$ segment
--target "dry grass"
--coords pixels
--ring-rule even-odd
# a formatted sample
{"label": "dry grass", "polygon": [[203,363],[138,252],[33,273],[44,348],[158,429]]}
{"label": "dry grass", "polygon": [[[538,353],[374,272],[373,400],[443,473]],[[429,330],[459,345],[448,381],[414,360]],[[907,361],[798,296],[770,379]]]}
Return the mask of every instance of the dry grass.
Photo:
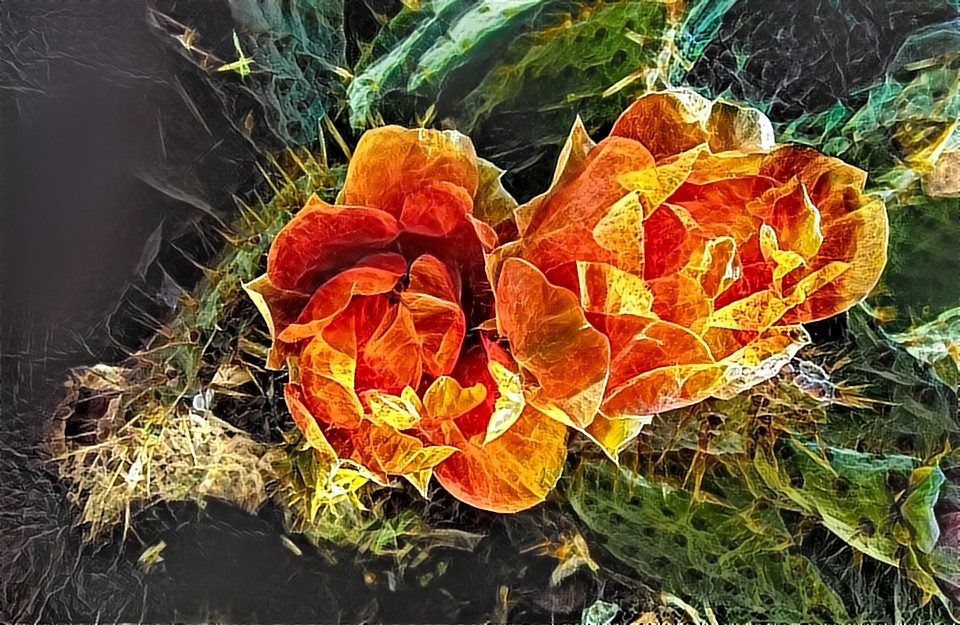
{"label": "dry grass", "polygon": [[[78,444],[74,441],[63,440],[63,452],[55,458],[61,476],[73,485],[72,497],[80,509],[79,522],[83,524],[90,538],[96,538],[123,524],[125,534],[136,511],[161,502],[192,502],[202,505],[208,497],[222,499],[249,511],[255,510],[269,498],[267,485],[276,480],[272,458],[277,452],[213,414],[204,404],[211,398],[210,392],[182,400],[172,407],[148,403],[127,421],[123,411],[125,369],[101,367],[77,371],[71,383],[79,391],[98,391],[96,397],[105,408],[95,419],[97,441],[91,444]],[[109,372],[116,382],[108,382],[102,376]]]}
{"label": "dry grass", "polygon": [[228,232],[214,228],[229,244],[217,267],[204,269],[205,278],[191,291],[181,288],[175,314],[162,325],[146,346],[118,365],[101,364],[75,370],[66,384],[67,391],[49,447],[58,474],[70,485],[72,498],[79,509],[78,519],[90,539],[101,537],[121,525],[128,532],[135,513],[158,503],[193,502],[202,505],[211,496],[252,512],[278,492],[278,469],[295,447],[285,442],[276,442],[276,432],[259,440],[237,425],[263,420],[262,431],[284,427],[265,400],[274,395],[276,379],[260,368],[269,338],[239,286],[262,271],[272,237],[313,193],[330,198],[343,177],[343,166],[329,167],[324,152],[318,159],[308,152],[288,150],[280,162],[270,157],[273,173],[263,172],[274,197],[267,203],[258,198],[250,205],[237,198],[238,218]]}

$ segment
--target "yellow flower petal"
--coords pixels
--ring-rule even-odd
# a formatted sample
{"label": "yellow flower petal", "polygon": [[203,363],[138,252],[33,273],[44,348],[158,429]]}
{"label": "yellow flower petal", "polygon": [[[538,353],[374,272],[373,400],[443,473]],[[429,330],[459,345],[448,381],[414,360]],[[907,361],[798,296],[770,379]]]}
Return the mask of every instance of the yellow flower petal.
{"label": "yellow flower petal", "polygon": [[430,385],[424,395],[423,402],[426,413],[430,418],[439,420],[454,419],[472,410],[481,404],[486,398],[486,388],[481,382],[465,389],[461,386],[457,380],[448,376],[440,376]]}
{"label": "yellow flower petal", "polygon": [[409,395],[413,392],[413,398],[417,397],[414,390],[408,386],[403,390],[403,395],[399,397],[375,390],[368,391],[364,396],[371,411],[372,419],[376,422],[401,430],[409,429],[416,426],[422,418],[419,409],[419,400],[413,401]]}
{"label": "yellow flower petal", "polygon": [[523,391],[523,385],[521,376],[511,371],[496,361],[489,361],[488,366],[491,375],[497,384],[499,395],[495,402],[495,408],[490,418],[486,431],[483,446],[488,444],[502,435],[515,423],[522,413],[526,404]]}

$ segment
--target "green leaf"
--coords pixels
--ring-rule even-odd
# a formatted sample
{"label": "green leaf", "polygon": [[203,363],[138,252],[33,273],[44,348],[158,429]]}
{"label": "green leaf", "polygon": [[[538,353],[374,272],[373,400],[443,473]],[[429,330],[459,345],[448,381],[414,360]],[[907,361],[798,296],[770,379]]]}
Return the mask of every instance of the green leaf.
{"label": "green leaf", "polygon": [[940,488],[945,481],[945,477],[939,466],[924,466],[914,470],[910,477],[910,489],[900,507],[901,513],[911,530],[916,547],[923,553],[927,554],[931,553],[940,536],[940,528],[934,514],[934,508],[939,496]]}
{"label": "green leaf", "polygon": [[881,304],[887,301],[895,307],[899,319],[895,326],[903,327],[915,319],[931,319],[956,306],[960,299],[960,204],[955,198],[932,198],[913,191],[896,197],[888,206],[891,228],[888,263],[880,282],[887,295],[874,300]]}
{"label": "green leaf", "polygon": [[488,56],[504,38],[513,34],[519,26],[527,20],[533,11],[546,5],[549,0],[482,0],[473,7],[461,14],[449,30],[420,57],[418,64],[407,85],[412,93],[423,87],[434,87],[452,72],[476,57]]}
{"label": "green leaf", "polygon": [[904,345],[889,338],[863,308],[854,308],[846,315],[852,342],[843,348],[838,360],[842,365],[834,369],[830,376],[838,388],[846,389],[856,401],[851,405],[834,404],[827,407],[827,420],[819,424],[817,435],[829,446],[854,448],[871,453],[907,453],[922,458],[930,457],[942,450],[943,442],[960,429],[956,420],[957,402],[956,393],[942,383],[934,370],[908,353]]}
{"label": "green leaf", "polygon": [[[355,128],[363,128],[380,112],[382,100],[392,93],[404,93],[407,82],[421,56],[439,40],[462,10],[470,4],[464,0],[446,0],[433,2],[418,12],[401,11],[391,24],[399,22],[396,26],[387,25],[387,33],[380,45],[390,45],[391,33],[410,31],[404,36],[399,36],[388,51],[363,68],[348,87],[346,95],[351,125]],[[404,120],[391,117],[390,121],[397,122]]]}
{"label": "green leaf", "polygon": [[[440,113],[451,116],[463,129],[483,137],[490,146],[490,157],[505,165],[527,165],[547,147],[562,146],[578,113],[590,132],[615,120],[637,94],[645,89],[647,72],[656,69],[668,23],[664,4],[655,2],[616,2],[588,3],[586,7],[562,8],[566,3],[553,2],[543,13],[540,26],[513,40],[488,71],[463,94],[446,91],[442,95],[454,102],[462,97],[462,105]],[[611,95],[605,92],[625,79],[633,80]]]}
{"label": "green leaf", "polygon": [[960,308],[954,308],[943,313],[935,320],[902,333],[886,335],[889,340],[899,345],[916,360],[931,367],[933,372],[948,388],[957,389],[960,385]]}
{"label": "green leaf", "polygon": [[[352,126],[359,128],[380,117],[391,123],[406,123],[435,103],[439,119],[477,137],[487,156],[511,169],[541,157],[544,146],[561,146],[578,112],[591,129],[612,121],[646,85],[645,72],[656,68],[668,25],[665,2],[574,2],[570,0],[484,0],[480,2],[450,1],[426,5],[418,12],[400,11],[373,43],[378,59],[364,65],[346,92]],[[631,75],[636,82],[606,98],[604,91]]]}
{"label": "green leaf", "polygon": [[783,440],[775,450],[759,448],[754,459],[754,466],[770,488],[796,504],[803,510],[819,517],[828,529],[856,549],[878,560],[894,566],[898,565],[900,544],[897,538],[896,522],[889,512],[896,504],[896,493],[888,484],[907,479],[917,463],[912,457],[894,455],[877,457],[846,449],[829,448],[821,450],[816,444]]}
{"label": "green leaf", "polygon": [[[562,486],[577,515],[594,533],[611,554],[660,586],[661,590],[684,598],[694,604],[723,605],[725,621],[801,621],[836,622],[850,619],[837,594],[824,582],[814,564],[793,550],[793,539],[776,508],[756,501],[742,483],[731,480],[724,491],[734,495],[723,500],[715,496],[695,499],[688,493],[665,484],[654,483],[623,466],[618,467],[605,460],[585,460]],[[730,503],[734,500],[748,502],[741,506]]]}
{"label": "green leaf", "polygon": [[723,18],[732,7],[736,4],[736,0],[697,0],[690,5],[680,31],[678,49],[680,66],[672,68],[671,77],[675,80],[679,80],[685,72],[683,65],[690,66],[701,56],[711,41],[715,39],[723,23]]}
{"label": "green leaf", "polygon": [[583,611],[581,618],[581,625],[610,625],[619,613],[620,609],[618,604],[597,600]]}

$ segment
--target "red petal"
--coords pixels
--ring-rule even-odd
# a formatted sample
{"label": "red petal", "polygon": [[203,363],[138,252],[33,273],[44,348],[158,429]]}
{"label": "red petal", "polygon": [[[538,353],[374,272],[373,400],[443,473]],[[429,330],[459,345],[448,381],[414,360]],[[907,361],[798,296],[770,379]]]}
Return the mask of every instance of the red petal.
{"label": "red petal", "polygon": [[759,220],[751,212],[751,204],[777,185],[774,180],[761,176],[741,176],[716,181],[701,185],[688,183],[683,184],[667,201],[686,210],[697,225],[703,238],[710,239],[722,236],[731,236],[739,243],[743,241],[756,232],[759,226]]}
{"label": "red petal", "polygon": [[398,235],[398,225],[395,219],[383,211],[372,208],[353,206],[332,206],[315,197],[278,233],[270,249],[267,262],[267,272],[272,283],[282,289],[311,293],[324,276],[331,271],[351,264],[360,258],[380,249]]}
{"label": "red petal", "polygon": [[511,258],[504,261],[497,288],[497,318],[502,334],[509,339],[513,355],[520,364],[534,374],[548,397],[558,401],[576,426],[584,427],[592,421],[602,396],[610,360],[610,347],[606,337],[588,323],[576,296],[568,290],[551,285],[541,271],[524,260]]}
{"label": "red petal", "polygon": [[358,390],[377,389],[392,394],[399,394],[407,385],[417,389],[420,382],[423,364],[421,359],[418,338],[412,313],[406,307],[396,303],[392,303],[369,338],[362,347],[359,359],[356,385]]}
{"label": "red petal", "polygon": [[410,312],[419,342],[424,368],[434,377],[450,373],[456,363],[466,331],[465,315],[459,304],[459,285],[445,265],[433,256],[421,256],[411,265],[409,287],[401,296],[402,303]]}
{"label": "red petal", "polygon": [[458,447],[459,451],[437,466],[435,474],[442,486],[458,499],[478,508],[503,513],[515,512],[529,508],[543,501],[559,479],[566,456],[567,428],[528,405],[517,421],[504,433],[488,444],[481,446],[482,436],[468,440],[458,427],[456,421],[443,421],[440,426],[441,443]]}
{"label": "red petal", "polygon": [[312,337],[324,327],[332,317],[346,309],[354,297],[376,295],[392,291],[406,271],[407,263],[399,254],[386,252],[366,257],[352,267],[336,275],[321,286],[310,299],[300,314],[296,324],[292,324],[281,333],[282,341],[293,342]]}
{"label": "red petal", "polygon": [[652,280],[668,274],[675,274],[686,261],[682,253],[681,247],[688,238],[686,227],[672,208],[668,205],[661,205],[644,221],[644,255],[645,261],[643,273],[645,279]]}
{"label": "red petal", "polygon": [[405,197],[400,218],[401,227],[406,231],[429,236],[441,236],[448,235],[462,223],[472,208],[472,197],[461,187],[448,182],[437,182],[413,192]]}

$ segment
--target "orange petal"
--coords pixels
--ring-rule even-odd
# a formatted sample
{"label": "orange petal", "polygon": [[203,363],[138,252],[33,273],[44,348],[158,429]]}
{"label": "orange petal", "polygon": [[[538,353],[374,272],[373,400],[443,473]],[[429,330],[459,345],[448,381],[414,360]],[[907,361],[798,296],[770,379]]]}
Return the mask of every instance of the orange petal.
{"label": "orange petal", "polygon": [[577,274],[581,305],[585,312],[607,315],[618,315],[625,314],[642,316],[651,314],[654,300],[654,294],[640,276],[627,272],[605,263],[581,262],[576,263]]}
{"label": "orange petal", "polygon": [[768,156],[767,154],[761,153],[744,154],[739,152],[726,152],[716,153],[709,151],[701,151],[698,155],[697,161],[687,178],[686,182],[697,185],[704,185],[724,180],[758,176]]}
{"label": "orange petal", "polygon": [[664,277],[649,281],[648,285],[653,295],[653,313],[661,319],[678,325],[698,333],[704,329],[710,318],[714,308],[713,303],[698,280],[683,273],[679,273],[673,276]]}
{"label": "orange petal", "polygon": [[612,349],[611,371],[608,388],[614,389],[626,383],[636,375],[665,366],[709,362],[714,361],[709,348],[699,336],[687,329],[672,323],[661,321],[656,319],[624,315],[605,319],[605,329]]}
{"label": "orange petal", "polygon": [[473,230],[477,240],[481,244],[483,251],[490,251],[495,247],[499,239],[496,231],[487,223],[468,214],[467,218]]}
{"label": "orange petal", "polygon": [[460,285],[458,276],[449,270],[447,265],[432,255],[421,255],[410,266],[408,291],[419,293],[454,303],[460,302]]}
{"label": "orange petal", "polygon": [[304,294],[280,289],[271,283],[268,275],[264,274],[252,281],[243,285],[243,287],[263,317],[267,325],[271,340],[271,346],[267,358],[267,367],[271,369],[281,369],[288,356],[295,355],[295,348],[291,345],[278,340],[279,335],[291,324],[295,321],[308,300],[308,296]]}
{"label": "orange petal", "polygon": [[439,445],[426,445],[416,437],[398,431],[390,426],[365,421],[350,435],[355,449],[353,459],[375,473],[382,475],[410,475],[435,467],[457,451],[455,447]]}
{"label": "orange petal", "polygon": [[614,417],[637,417],[655,414],[695,404],[713,395],[723,384],[726,367],[722,363],[705,362],[669,365],[637,375],[626,385],[615,390],[603,403],[603,412]]}
{"label": "orange petal", "polygon": [[829,157],[808,146],[788,144],[778,146],[763,158],[757,175],[769,177],[783,183],[798,175],[801,181],[811,192],[814,203],[820,206],[835,190],[846,187],[861,191],[864,187],[867,178],[865,172],[834,157]]}
{"label": "orange petal", "polygon": [[[818,251],[823,242],[823,234],[821,230],[821,214],[818,208],[813,202],[806,187],[796,179],[772,191],[775,195],[772,199],[768,223],[775,229],[781,248],[797,253],[806,260],[810,260]],[[765,200],[771,195],[767,193],[761,201]]]}
{"label": "orange petal", "polygon": [[466,331],[465,315],[459,305],[431,296],[407,291],[401,295],[404,308],[410,313],[424,367],[431,376],[438,376],[450,373],[456,363]]}
{"label": "orange petal", "polygon": [[591,233],[594,243],[610,254],[611,264],[625,271],[642,274],[643,268],[644,231],[643,226],[644,211],[637,193],[628,193],[612,205],[594,226]]}
{"label": "orange petal", "polygon": [[576,427],[586,427],[594,417],[605,387],[610,356],[610,348],[607,338],[588,323],[575,295],[568,290],[551,285],[541,271],[524,260],[511,258],[504,261],[497,288],[497,317],[501,334],[509,339],[513,355],[522,366],[534,374],[546,396],[555,401],[568,415]]}
{"label": "orange petal", "polygon": [[625,137],[640,142],[658,161],[691,149],[709,139],[704,127],[709,116],[711,107],[710,101],[692,91],[683,89],[652,93],[642,96],[620,115],[611,132],[611,136]]}
{"label": "orange petal", "polygon": [[472,197],[461,187],[448,182],[435,182],[408,194],[404,200],[399,224],[405,231],[430,236],[441,236],[448,235],[461,224],[472,208]]}
{"label": "orange petal", "polygon": [[550,187],[547,191],[515,209],[514,215],[519,233],[525,236],[530,222],[553,193],[555,188],[565,183],[579,172],[596,145],[590,137],[578,115],[559,156],[552,182]]}
{"label": "orange petal", "polygon": [[342,333],[333,338],[333,344],[327,340],[331,338],[325,333],[316,335],[302,350],[299,362],[299,374],[304,398],[310,412],[321,421],[343,427],[352,428],[358,426],[363,414],[363,407],[354,389],[354,384],[356,369],[356,351],[355,336],[348,333]]}
{"label": "orange petal", "polygon": [[737,255],[738,248],[735,240],[728,235],[714,239],[704,241],[703,246],[692,255],[689,262],[683,269],[683,273],[695,279],[700,285],[706,298],[712,301],[729,288],[742,272]]}
{"label": "orange petal", "polygon": [[277,235],[270,248],[267,261],[267,272],[272,283],[279,288],[310,293],[328,272],[351,264],[362,257],[392,241],[398,235],[398,225],[395,219],[381,210],[358,206],[332,206],[314,196]]}
{"label": "orange petal", "polygon": [[[546,272],[558,265],[578,260],[608,262],[628,271],[637,271],[639,229],[636,219],[642,219],[642,211],[636,193],[621,182],[623,174],[653,168],[653,159],[644,147],[634,141],[613,136],[601,142],[590,153],[581,171],[540,203],[530,216],[523,237],[523,256]],[[595,239],[596,234],[610,242],[617,240],[614,251]],[[629,240],[629,247],[623,250],[619,244]],[[620,259],[620,253],[626,253],[626,258]]]}
{"label": "orange petal", "polygon": [[886,210],[880,198],[867,198],[862,208],[837,219],[822,223],[824,241],[812,264],[816,269],[830,261],[841,261],[849,267],[835,279],[807,295],[804,302],[785,315],[783,319],[783,324],[806,323],[825,319],[845,311],[868,295],[877,283],[886,263],[889,230]]}
{"label": "orange petal", "polygon": [[477,508],[504,513],[517,512],[531,507],[543,501],[556,484],[561,474],[566,455],[567,427],[545,416],[528,405],[517,421],[504,433],[488,444],[481,446],[482,435],[470,440],[465,437],[454,421],[445,421],[440,424],[443,441],[459,450],[436,468],[435,473],[442,486],[458,499]]}
{"label": "orange petal", "polygon": [[410,268],[410,286],[401,294],[401,301],[411,315],[419,343],[423,366],[432,377],[450,373],[458,360],[461,345],[466,332],[466,319],[459,303],[459,284],[445,264],[432,256],[425,255],[418,258]]}
{"label": "orange petal", "polygon": [[522,257],[522,241],[511,241],[495,248],[488,254],[484,255],[485,269],[485,274],[488,284],[495,285],[499,282],[499,277],[504,261],[508,258]]}
{"label": "orange petal", "polygon": [[760,332],[709,326],[701,335],[702,340],[707,344],[714,358],[719,361],[729,356],[755,340],[760,336]]}
{"label": "orange petal", "polygon": [[581,119],[578,114],[561,152],[553,176],[551,187],[563,184],[569,180],[579,172],[597,144],[591,139]]}
{"label": "orange petal", "polygon": [[609,417],[642,417],[697,402],[708,397],[722,379],[723,367],[715,362],[708,345],[695,334],[675,324],[646,318],[624,316],[606,319],[606,327],[613,353],[608,391],[601,410]]}
{"label": "orange petal", "polygon": [[473,145],[467,137],[455,131],[439,131],[427,129],[405,129],[398,126],[388,126],[367,131],[360,139],[350,162],[338,204],[358,205],[381,209],[399,219],[407,196],[435,183],[448,183],[462,188],[471,199],[477,192],[479,179],[477,159]]}
{"label": "orange petal", "polygon": [[368,296],[391,292],[406,271],[407,263],[399,254],[385,252],[366,257],[352,267],[337,274],[321,286],[304,306],[296,324],[292,324],[281,333],[281,339],[288,342],[293,342],[311,337],[321,330],[332,317],[345,309],[355,296]]}
{"label": "orange petal", "polygon": [[316,420],[304,403],[303,389],[299,386],[294,384],[286,384],[284,388],[285,401],[298,428],[303,434],[310,446],[314,448],[316,454],[326,468],[333,468],[338,462],[338,455],[327,439]]}
{"label": "orange petal", "polygon": [[859,209],[871,199],[864,197],[863,191],[866,181],[866,172],[834,158],[820,155],[810,164],[798,175],[800,180],[809,191],[811,198],[820,211],[824,221],[829,223]]}
{"label": "orange petal", "polygon": [[762,290],[733,301],[714,312],[709,323],[713,326],[735,330],[763,331],[769,328],[779,321],[790,307],[786,301],[772,290]]}
{"label": "orange petal", "polygon": [[620,182],[627,188],[636,192],[647,216],[675,192],[689,179],[695,168],[701,161],[701,155],[707,152],[707,145],[699,145],[659,163],[655,166],[647,169],[625,173],[620,176]]}
{"label": "orange petal", "polygon": [[407,306],[392,303],[379,320],[379,324],[365,343],[358,359],[357,387],[364,389],[372,388],[393,394],[399,394],[405,386],[418,387],[421,379],[423,364],[421,357],[420,344],[412,313]]}

